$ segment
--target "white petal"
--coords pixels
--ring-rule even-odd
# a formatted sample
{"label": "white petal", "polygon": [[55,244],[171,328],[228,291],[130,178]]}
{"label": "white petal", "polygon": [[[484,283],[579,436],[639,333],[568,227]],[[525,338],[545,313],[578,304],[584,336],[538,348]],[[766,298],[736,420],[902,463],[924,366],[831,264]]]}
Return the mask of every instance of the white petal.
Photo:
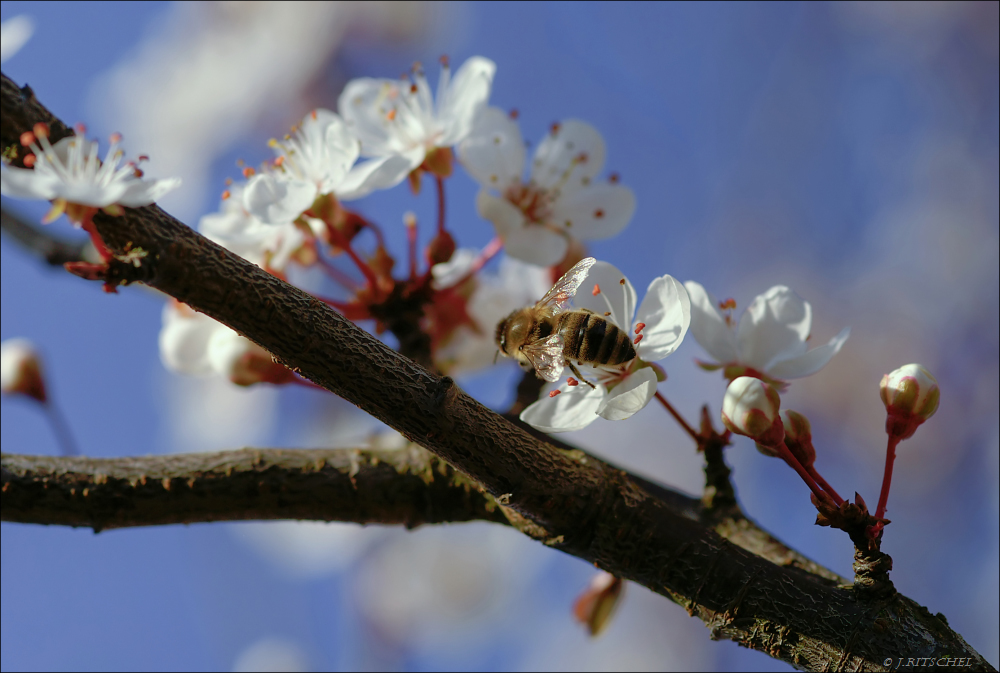
{"label": "white petal", "polygon": [[337,187],[357,159],[360,151],[360,142],[356,136],[339,116],[327,109],[317,109],[304,118],[300,134],[303,141],[301,151],[306,155],[302,160],[303,166],[309,173],[306,177],[320,182],[321,193],[328,193]]}
{"label": "white petal", "polygon": [[522,136],[516,122],[503,111],[498,108],[488,108],[481,113],[469,137],[462,141],[458,148],[458,157],[464,167],[480,185],[503,192],[512,184],[519,183],[524,169],[525,149]]}
{"label": "white petal", "polygon": [[254,344],[228,327],[222,326],[222,329],[217,329],[208,342],[206,351],[208,360],[214,372],[226,378],[231,378],[240,359],[254,348]]}
{"label": "white petal", "polygon": [[55,174],[37,172],[33,169],[4,166],[0,171],[0,193],[11,198],[49,200],[56,198],[59,181]]}
{"label": "white petal", "polygon": [[564,192],[554,204],[551,220],[557,226],[564,227],[568,234],[582,240],[597,240],[611,237],[619,233],[630,221],[635,209],[635,198],[632,190],[624,186],[603,182],[598,182],[568,194]]}
{"label": "white petal", "polygon": [[531,179],[537,185],[544,188],[559,187],[564,196],[590,183],[603,166],[605,157],[604,141],[600,133],[592,126],[582,121],[571,119],[559,124],[555,133],[551,133],[540,143],[533,160],[531,170]]}
{"label": "white petal", "polygon": [[484,189],[477,194],[476,204],[479,215],[493,224],[499,236],[504,239],[513,231],[524,228],[526,224],[524,215],[518,208],[505,199],[494,196]]}
{"label": "white petal", "polygon": [[252,177],[247,184],[243,194],[244,206],[248,212],[265,224],[277,225],[291,223],[313,204],[317,195],[316,184],[301,180],[290,180],[271,173],[264,173]]}
{"label": "white petal", "polygon": [[439,146],[446,147],[454,145],[464,139],[471,131],[478,115],[486,105],[490,95],[496,67],[495,63],[484,57],[476,56],[468,59],[459,69],[437,102],[438,116],[445,132],[439,142]]}
{"label": "white petal", "polygon": [[625,420],[646,406],[653,398],[656,392],[657,382],[655,371],[649,367],[644,367],[631,375],[611,391],[598,409],[598,415],[608,420]]}
{"label": "white petal", "polygon": [[361,151],[366,156],[383,156],[395,153],[398,143],[394,137],[393,128],[386,116],[387,112],[386,101],[391,97],[397,97],[401,95],[399,83],[392,80],[368,78],[358,78],[348,82],[338,100],[338,110],[361,142]]}
{"label": "white petal", "polygon": [[34,21],[26,15],[18,15],[4,21],[0,25],[2,32],[2,40],[0,40],[0,63],[4,62],[17,53],[28,40],[34,32]]}
{"label": "white petal", "polygon": [[850,330],[848,326],[826,344],[811,350],[806,353],[795,358],[780,361],[768,368],[766,372],[769,376],[779,379],[799,378],[813,374],[826,365],[840,350],[850,335]]}
{"label": "white petal", "polygon": [[435,264],[431,269],[434,287],[438,289],[450,287],[454,285],[469,272],[478,255],[476,250],[467,248],[456,249],[449,262]]}
{"label": "white petal", "polygon": [[219,328],[228,329],[211,318],[186,307],[178,307],[172,302],[165,306],[163,313],[163,324],[159,337],[159,347],[161,360],[166,368],[178,373],[189,375],[207,375],[212,373],[213,369],[207,355],[208,342]]}
{"label": "white petal", "polygon": [[690,298],[691,316],[690,331],[697,342],[718,362],[723,364],[733,362],[738,359],[735,330],[729,326],[719,308],[716,298],[695,281],[688,281],[684,284]]}
{"label": "white petal", "polygon": [[643,338],[636,347],[637,354],[645,361],[650,362],[661,360],[675,351],[681,343],[691,323],[691,304],[688,293],[680,282],[667,274],[652,281],[636,314],[636,322],[646,323],[642,331]]}
{"label": "white petal", "polygon": [[[608,318],[623,330],[630,331],[633,324],[632,318],[634,314],[637,301],[637,292],[621,271],[607,262],[598,261],[591,268],[587,277],[580,287],[573,303],[577,308],[586,308],[602,316],[610,312]],[[598,294],[594,294],[595,285],[601,290]]]}
{"label": "white petal", "polygon": [[339,199],[346,201],[357,199],[378,190],[391,188],[402,182],[411,171],[419,165],[422,160],[422,153],[420,158],[414,161],[412,156],[392,155],[367,161],[357,165],[353,168],[336,188],[336,194]]}
{"label": "white petal", "polygon": [[56,185],[57,196],[71,203],[94,207],[104,207],[117,203],[125,196],[129,189],[129,182],[120,180],[105,184],[96,184],[89,181],[74,180],[69,182],[62,182]]}
{"label": "white petal", "polygon": [[569,243],[567,238],[544,227],[527,223],[522,212],[507,200],[493,196],[484,189],[477,194],[477,209],[482,217],[492,222],[499,237],[503,240],[505,252],[510,256],[529,263],[541,266],[550,266],[559,262],[565,256]]}
{"label": "white petal", "polygon": [[582,429],[597,419],[597,411],[607,395],[605,387],[598,385],[595,390],[584,384],[573,387],[564,386],[561,393],[553,397],[544,397],[527,408],[520,415],[521,420],[544,432],[565,432]]}
{"label": "white petal", "polygon": [[269,267],[282,272],[290,261],[292,255],[305,244],[305,234],[301,229],[293,224],[289,224],[277,226],[271,225],[262,225],[279,230],[277,234],[268,238],[266,250],[272,254],[268,262]]}
{"label": "white petal", "polygon": [[738,329],[739,358],[741,363],[765,372],[772,363],[798,357],[807,351],[806,341],[811,330],[811,305],[786,286],[776,286],[756,297],[741,317]]}
{"label": "white petal", "polygon": [[129,184],[125,194],[116,201],[121,205],[128,207],[139,207],[148,205],[160,200],[163,196],[181,185],[181,178],[162,179],[146,181],[142,180],[137,180]]}
{"label": "white petal", "polygon": [[569,242],[565,237],[541,227],[531,225],[524,228],[513,230],[503,238],[505,252],[512,257],[539,266],[547,267],[556,264],[564,258],[569,246]]}

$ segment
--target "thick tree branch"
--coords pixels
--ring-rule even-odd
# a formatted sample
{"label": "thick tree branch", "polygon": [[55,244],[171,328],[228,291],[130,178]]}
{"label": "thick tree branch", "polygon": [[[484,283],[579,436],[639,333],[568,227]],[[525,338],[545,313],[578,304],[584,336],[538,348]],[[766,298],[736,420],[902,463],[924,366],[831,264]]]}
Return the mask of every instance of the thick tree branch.
{"label": "thick tree branch", "polygon": [[[139,247],[148,252],[141,269],[110,269],[121,282],[141,280],[246,335],[295,371],[362,408],[468,475],[506,507],[513,526],[548,545],[587,560],[620,577],[630,579],[675,600],[708,624],[714,637],[727,637],[803,669],[881,670],[889,657],[970,657],[974,669],[993,669],[941,620],[899,594],[883,600],[863,600],[850,588],[839,588],[797,568],[780,567],[725,540],[707,526],[676,511],[620,471],[584,453],[560,449],[529,434],[473,400],[446,378],[442,379],[390,349],[316,299],[202,237],[155,206],[128,211],[123,217],[96,217],[97,230],[115,254]],[[37,121],[65,129],[47,110],[4,76],[2,83],[0,138],[6,148]]]}
{"label": "thick tree branch", "polygon": [[2,454],[2,521],[89,527],[97,531],[113,528],[218,521],[273,519],[300,519],[407,525],[408,529],[422,524],[479,520],[507,523],[496,502],[475,483],[432,454],[417,447],[393,451],[362,449],[312,450],[248,449],[222,452],[119,458],[58,457]]}

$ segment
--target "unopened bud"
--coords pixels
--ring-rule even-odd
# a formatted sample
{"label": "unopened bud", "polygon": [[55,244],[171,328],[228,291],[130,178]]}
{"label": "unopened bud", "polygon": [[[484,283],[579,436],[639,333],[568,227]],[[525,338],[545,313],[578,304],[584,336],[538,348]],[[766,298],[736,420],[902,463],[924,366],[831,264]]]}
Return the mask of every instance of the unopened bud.
{"label": "unopened bud", "polygon": [[25,339],[16,338],[4,341],[0,347],[0,389],[3,393],[12,395],[21,394],[26,395],[42,403],[47,401],[46,389],[42,375],[39,357],[31,342]]}
{"label": "unopened bud", "polygon": [[273,360],[272,356],[264,349],[229,329],[217,331],[210,340],[208,346],[208,358],[214,370],[229,379],[233,383],[243,387],[261,383],[285,384],[295,379],[293,372]]}
{"label": "unopened bud", "polygon": [[380,277],[391,278],[393,268],[395,264],[395,261],[382,244],[376,247],[375,254],[369,260],[369,265]]}
{"label": "unopened bud", "polygon": [[803,467],[809,467],[815,462],[816,452],[811,440],[811,427],[807,418],[803,415],[792,410],[782,410],[779,415],[783,423],[785,435],[785,444],[792,454]]}
{"label": "unopened bud", "polygon": [[913,435],[917,427],[932,416],[938,408],[940,395],[939,388],[936,380],[927,369],[918,364],[908,364],[884,376],[880,385],[880,396],[887,409],[886,433],[904,440]]}
{"label": "unopened bud", "polygon": [[624,584],[622,580],[609,573],[601,571],[594,577],[586,590],[579,596],[574,605],[573,612],[577,621],[586,626],[591,636],[596,636],[603,630],[620,601]]}
{"label": "unopened bud", "polygon": [[445,263],[451,260],[456,248],[455,242],[451,235],[446,231],[442,231],[432,240],[427,249],[427,259],[431,265]]}
{"label": "unopened bud", "polygon": [[751,377],[738,377],[729,384],[723,401],[722,418],[724,425],[734,433],[750,437],[766,447],[774,447],[779,445],[783,438],[784,432],[779,414],[780,408],[780,397],[773,387],[759,379]]}

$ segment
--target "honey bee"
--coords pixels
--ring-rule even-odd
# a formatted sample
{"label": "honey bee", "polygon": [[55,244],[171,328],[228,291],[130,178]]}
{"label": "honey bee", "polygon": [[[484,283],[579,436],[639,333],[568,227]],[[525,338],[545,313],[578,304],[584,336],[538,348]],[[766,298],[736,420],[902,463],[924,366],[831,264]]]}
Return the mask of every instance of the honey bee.
{"label": "honey bee", "polygon": [[557,281],[541,300],[532,307],[527,307],[514,311],[497,325],[495,339],[500,352],[505,356],[515,358],[524,370],[533,369],[540,378],[550,382],[558,381],[566,365],[581,380],[594,388],[594,384],[584,378],[570,360],[598,366],[613,366],[628,362],[637,355],[626,331],[604,317],[586,309],[569,309],[569,302],[585,279],[596,259],[584,258]]}

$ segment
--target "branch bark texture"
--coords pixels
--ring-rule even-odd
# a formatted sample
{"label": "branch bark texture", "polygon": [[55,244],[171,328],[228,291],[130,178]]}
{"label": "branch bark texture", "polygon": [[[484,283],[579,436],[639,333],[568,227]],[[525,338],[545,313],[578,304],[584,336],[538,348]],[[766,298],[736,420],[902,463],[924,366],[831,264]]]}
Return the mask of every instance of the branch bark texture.
{"label": "branch bark texture", "polygon": [[92,528],[96,532],[112,528],[220,521],[276,519],[299,519],[406,525],[409,529],[423,524],[477,520],[507,523],[495,501],[476,484],[431,453],[417,447],[393,451],[362,449],[312,450],[248,449],[221,452],[120,458],[57,457],[2,454],[2,520]]}
{"label": "branch bark texture", "polygon": [[[505,506],[508,520],[521,531],[553,547],[586,560],[622,578],[632,580],[674,600],[706,623],[713,638],[728,638],[804,669],[883,670],[895,657],[969,657],[974,669],[993,669],[940,619],[899,594],[883,600],[864,600],[851,589],[835,586],[829,579],[793,566],[781,567],[721,537],[714,529],[650,493],[629,475],[581,451],[561,449],[523,430],[469,397],[449,379],[439,377],[392,350],[313,297],[214,244],[154,206],[128,211],[123,217],[97,216],[94,224],[114,254],[139,247],[148,252],[140,269],[111,270],[125,283],[136,279],[152,286],[227,325],[264,347],[285,365],[378,418],[464,473]],[[48,122],[57,141],[57,129],[67,128],[35,99],[3,76],[0,138],[6,148],[36,122]]]}

